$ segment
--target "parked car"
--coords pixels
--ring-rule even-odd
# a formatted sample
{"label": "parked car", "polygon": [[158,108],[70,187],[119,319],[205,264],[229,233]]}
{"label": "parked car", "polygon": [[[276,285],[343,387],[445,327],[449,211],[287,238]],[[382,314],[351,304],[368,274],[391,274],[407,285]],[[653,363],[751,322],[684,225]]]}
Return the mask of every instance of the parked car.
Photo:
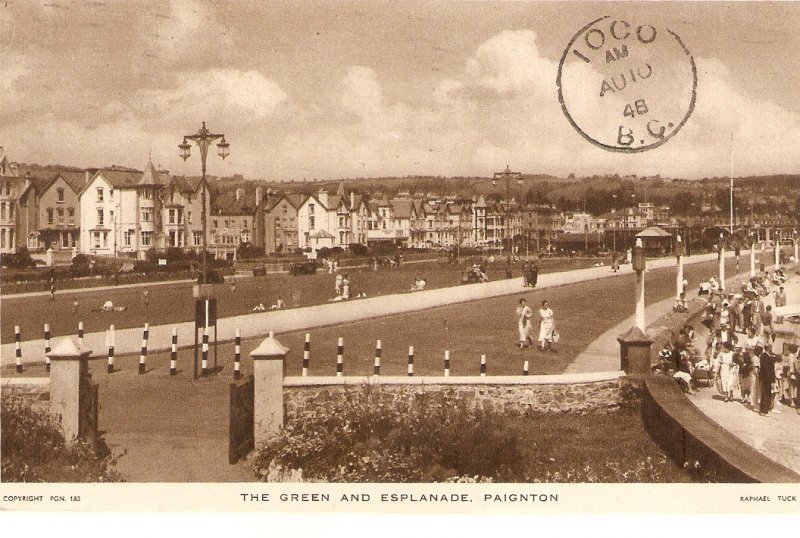
{"label": "parked car", "polygon": [[290,274],[294,276],[301,275],[308,275],[315,274],[317,269],[317,263],[313,260],[308,260],[310,261],[295,263],[291,265],[289,270]]}
{"label": "parked car", "polygon": [[[206,284],[214,284],[226,282],[225,281],[224,277],[220,271],[212,269],[208,269],[206,275]],[[197,271],[197,282],[202,284],[202,270]]]}

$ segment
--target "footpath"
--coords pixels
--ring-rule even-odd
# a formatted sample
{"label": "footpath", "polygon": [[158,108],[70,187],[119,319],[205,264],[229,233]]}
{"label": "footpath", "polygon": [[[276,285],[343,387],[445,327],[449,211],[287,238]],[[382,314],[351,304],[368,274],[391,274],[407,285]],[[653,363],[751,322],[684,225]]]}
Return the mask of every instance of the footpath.
{"label": "footpath", "polygon": [[[620,366],[620,351],[617,337],[635,325],[635,316],[631,316],[611,329],[602,334],[583,350],[567,368],[564,373],[576,373],[619,370]],[[658,322],[660,318],[671,312],[675,302],[675,297],[645,306],[645,318],[647,325],[646,333],[652,338],[659,334],[663,329]],[[726,289],[739,289],[741,281],[749,276],[749,264],[746,272],[741,272],[737,275],[725,280]],[[688,289],[686,300],[690,301],[698,297],[698,287]],[[633,304],[634,298],[631,294],[631,308],[633,311]]]}
{"label": "footpath", "polygon": [[[526,291],[520,278],[423,291],[410,294],[397,294],[290,309],[254,313],[218,319],[218,342],[232,341],[238,328],[243,339],[265,336],[271,331],[278,333],[304,330],[374,318],[429,309],[446,305],[510,295]],[[545,288],[633,273],[631,265],[625,265],[616,273],[606,266],[539,275],[537,288]],[[177,328],[179,348],[184,349],[193,345],[194,322],[149,326],[148,352],[168,351],[173,328]],[[117,329],[115,336],[115,351],[117,356],[141,352],[143,328]],[[44,339],[21,342],[23,364],[44,362]],[[104,356],[107,348],[105,331],[85,334],[83,347],[93,350],[95,356]],[[15,344],[11,342],[0,345],[0,366],[12,365],[15,361]],[[676,262],[673,257],[648,260],[648,270],[674,267]],[[716,253],[685,257],[684,265],[710,261],[718,258]],[[732,251],[725,257],[733,257]],[[614,340],[614,349],[619,347]]]}
{"label": "footpath", "polygon": [[[749,404],[740,404],[738,391],[733,394],[738,399],[727,403],[713,386],[696,390],[688,398],[706,415],[721,426],[769,458],[795,471],[800,473],[800,446],[797,441],[800,428],[800,414],[796,408],[777,402],[774,411],[763,417]],[[800,280],[793,270],[790,279],[784,286],[787,296],[787,305],[800,304]],[[798,329],[790,323],[775,324],[779,332],[786,331],[797,333]],[[700,324],[697,331],[698,341],[704,342],[708,335],[708,329]],[[774,350],[781,351],[784,339],[779,336],[775,341]],[[764,298],[764,303],[774,305],[774,296],[771,294]]]}

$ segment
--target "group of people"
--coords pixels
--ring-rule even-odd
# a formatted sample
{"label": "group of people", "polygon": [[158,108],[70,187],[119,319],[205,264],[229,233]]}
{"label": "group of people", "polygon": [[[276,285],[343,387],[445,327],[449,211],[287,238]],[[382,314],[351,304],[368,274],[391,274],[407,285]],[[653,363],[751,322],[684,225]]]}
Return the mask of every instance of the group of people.
{"label": "group of people", "polygon": [[[743,283],[741,293],[725,293],[717,287],[711,294],[706,309],[704,323],[710,330],[704,349],[700,350],[691,326],[681,330],[675,339],[661,351],[660,356],[667,369],[674,369],[673,377],[689,392],[701,385],[715,385],[726,402],[738,400],[763,416],[773,413],[780,413],[778,402],[800,409],[800,363],[797,344],[785,343],[782,350],[777,350],[772,305],[766,305],[758,289],[772,276],[766,274]],[[774,293],[776,307],[787,303],[785,289],[781,286]],[[711,278],[707,284],[714,290],[715,279]]]}
{"label": "group of people", "polygon": [[537,283],[538,279],[538,275],[539,269],[538,265],[536,261],[531,261],[525,263],[523,267],[523,275],[524,287],[535,287]]}
{"label": "group of people", "polygon": [[[554,345],[560,339],[556,330],[553,311],[550,307],[548,301],[543,300],[539,312],[540,321],[539,323],[538,346],[541,351],[547,351],[556,352]],[[516,310],[519,337],[518,346],[521,348],[533,346],[532,323],[533,311],[527,304],[527,300],[522,297]]]}

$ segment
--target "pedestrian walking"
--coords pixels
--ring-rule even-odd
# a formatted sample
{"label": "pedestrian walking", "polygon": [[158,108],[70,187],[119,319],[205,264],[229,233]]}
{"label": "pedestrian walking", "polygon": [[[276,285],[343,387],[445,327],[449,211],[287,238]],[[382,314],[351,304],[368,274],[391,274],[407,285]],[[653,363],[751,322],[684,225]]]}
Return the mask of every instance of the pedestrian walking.
{"label": "pedestrian walking", "polygon": [[764,349],[760,357],[760,367],[759,380],[760,390],[759,415],[766,416],[772,408],[773,398],[772,390],[775,379],[775,358],[770,352]]}
{"label": "pedestrian walking", "polygon": [[556,332],[553,312],[549,305],[548,301],[544,300],[539,311],[540,317],[540,328],[538,340],[540,345],[540,350],[544,351],[548,350],[554,352],[556,351],[552,346]]}
{"label": "pedestrian walking", "polygon": [[234,275],[231,279],[230,285],[231,291],[232,293],[236,293],[237,287],[237,282],[235,277]]}
{"label": "pedestrian walking", "polygon": [[523,287],[528,287],[529,285],[529,279],[531,268],[530,262],[526,261],[523,266]]}
{"label": "pedestrian walking", "polygon": [[340,295],[342,290],[343,280],[343,276],[339,273],[337,273],[335,279],[335,295]]}
{"label": "pedestrian walking", "polygon": [[536,287],[538,280],[538,274],[539,270],[537,262],[533,261],[530,267],[530,273],[528,278],[528,282],[531,287]]}
{"label": "pedestrian walking", "polygon": [[79,306],[79,302],[77,298],[74,298],[73,301],[73,313],[77,315],[78,314]]}
{"label": "pedestrian walking", "polygon": [[775,306],[778,307],[786,306],[787,302],[786,294],[783,286],[780,286],[778,290],[775,291]]}
{"label": "pedestrian walking", "polygon": [[531,325],[531,320],[533,313],[524,298],[519,300],[519,304],[516,310],[518,325],[518,331],[519,339],[518,344],[519,348],[523,348],[532,344]]}

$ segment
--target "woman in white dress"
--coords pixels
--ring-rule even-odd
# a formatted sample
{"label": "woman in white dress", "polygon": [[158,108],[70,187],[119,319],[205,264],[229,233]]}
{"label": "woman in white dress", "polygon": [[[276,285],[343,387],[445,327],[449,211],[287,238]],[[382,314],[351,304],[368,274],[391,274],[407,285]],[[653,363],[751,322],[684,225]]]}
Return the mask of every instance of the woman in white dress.
{"label": "woman in white dress", "polygon": [[538,340],[540,344],[540,350],[543,351],[547,350],[554,351],[556,350],[552,349],[553,335],[555,331],[554,316],[552,309],[549,306],[549,304],[546,300],[542,302],[542,306],[539,311],[540,317],[540,328]]}
{"label": "woman in white dress", "polygon": [[519,305],[516,310],[517,320],[518,318],[519,347],[522,348],[528,345],[529,341],[532,341],[531,330],[531,320],[533,313],[531,309],[527,304],[525,299],[519,299]]}
{"label": "woman in white dress", "polygon": [[719,365],[719,373],[722,387],[722,391],[725,397],[726,402],[731,401],[738,376],[737,366],[734,362],[734,356],[733,347],[730,342],[726,342],[718,357]]}

